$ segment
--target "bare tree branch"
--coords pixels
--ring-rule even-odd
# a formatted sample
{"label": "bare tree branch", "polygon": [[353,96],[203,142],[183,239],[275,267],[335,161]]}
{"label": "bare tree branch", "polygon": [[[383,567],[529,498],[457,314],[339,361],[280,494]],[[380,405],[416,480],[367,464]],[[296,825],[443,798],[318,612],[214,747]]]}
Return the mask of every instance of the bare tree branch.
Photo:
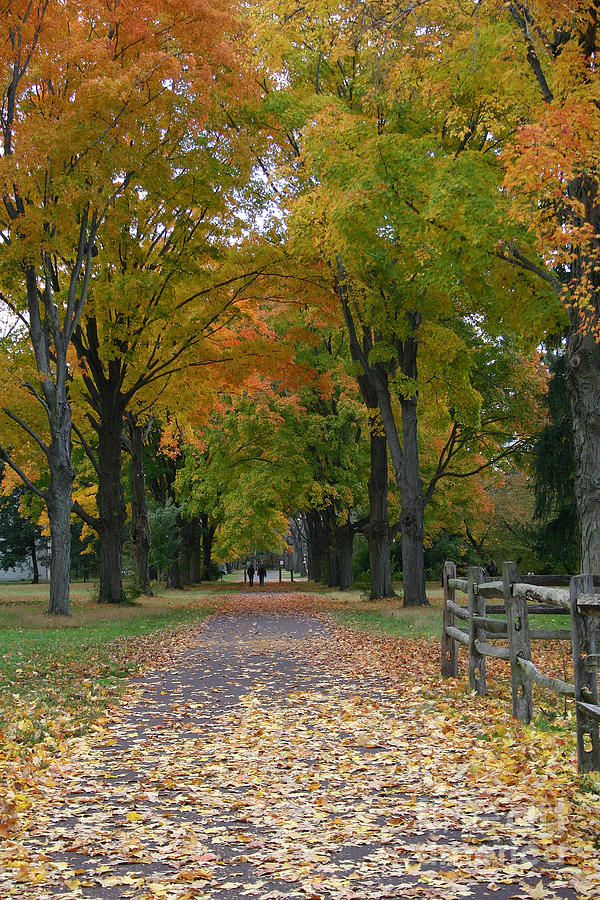
{"label": "bare tree branch", "polygon": [[48,501],[48,494],[40,489],[34,484],[17,464],[13,461],[8,453],[5,449],[0,448],[0,457],[21,479],[28,488],[30,490],[46,502]]}
{"label": "bare tree branch", "polygon": [[36,433],[33,429],[18,416],[7,408],[3,406],[3,411],[6,415],[23,429],[38,445],[44,454],[48,457],[49,448]]}

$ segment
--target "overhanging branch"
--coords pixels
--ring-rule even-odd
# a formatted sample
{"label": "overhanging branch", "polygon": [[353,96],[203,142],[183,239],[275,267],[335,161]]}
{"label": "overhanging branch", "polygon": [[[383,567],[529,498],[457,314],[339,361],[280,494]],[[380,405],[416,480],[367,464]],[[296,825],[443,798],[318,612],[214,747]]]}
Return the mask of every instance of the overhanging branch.
{"label": "overhanging branch", "polygon": [[6,463],[21,479],[27,488],[46,502],[48,501],[48,494],[40,489],[34,484],[17,464],[13,461],[8,453],[5,449],[0,448],[0,459]]}
{"label": "overhanging branch", "polygon": [[74,500],[72,502],[72,511],[77,515],[90,527],[97,532],[99,531],[100,521],[86,512],[84,508],[80,505],[78,501]]}

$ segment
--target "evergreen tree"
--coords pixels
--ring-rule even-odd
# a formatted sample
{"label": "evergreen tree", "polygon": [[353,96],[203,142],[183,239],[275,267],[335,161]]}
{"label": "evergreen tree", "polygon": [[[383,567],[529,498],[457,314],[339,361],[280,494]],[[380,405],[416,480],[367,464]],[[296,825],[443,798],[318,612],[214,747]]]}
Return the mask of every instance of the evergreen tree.
{"label": "evergreen tree", "polygon": [[21,515],[21,502],[27,490],[23,487],[17,487],[8,496],[0,496],[0,568],[6,571],[19,566],[27,562],[31,565],[33,583],[37,584],[39,580],[38,557],[38,546],[41,536],[41,529],[28,518]]}
{"label": "evergreen tree", "polygon": [[579,571],[579,539],[577,511],[574,485],[575,469],[575,455],[570,405],[566,389],[565,359],[564,352],[553,352],[550,364],[551,378],[548,389],[547,401],[549,413],[549,421],[538,436],[533,449],[534,488],[536,501],[534,518],[540,524],[536,536],[537,552],[549,568],[573,572]]}

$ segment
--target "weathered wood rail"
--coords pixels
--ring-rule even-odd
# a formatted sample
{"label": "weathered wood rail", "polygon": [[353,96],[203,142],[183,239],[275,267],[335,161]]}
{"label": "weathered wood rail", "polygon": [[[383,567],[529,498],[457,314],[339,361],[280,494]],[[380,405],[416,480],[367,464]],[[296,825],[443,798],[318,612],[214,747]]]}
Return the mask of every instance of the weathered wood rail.
{"label": "weathered wood rail", "polygon": [[[600,595],[594,592],[594,584],[600,585],[600,580],[589,575],[567,576],[529,576],[523,581],[514,562],[503,562],[501,580],[486,577],[482,568],[469,567],[466,579],[457,577],[455,563],[446,561],[443,574],[444,602],[441,655],[441,672],[444,677],[458,677],[458,644],[468,647],[469,689],[484,697],[486,690],[486,657],[507,660],[510,664],[513,716],[528,724],[533,716],[533,684],[574,700],[576,710],[578,765],[581,772],[600,771],[600,711],[597,674],[600,667]],[[531,641],[554,640],[570,641],[573,660],[573,683],[541,673],[532,660]],[[529,617],[543,614],[564,615],[568,629],[530,629]],[[466,594],[466,606],[457,602],[456,593]],[[497,639],[506,641],[508,646],[499,646],[489,642]],[[487,605],[487,599],[502,599],[502,604]],[[457,628],[457,620],[465,625]],[[500,614],[504,618],[491,618]]]}

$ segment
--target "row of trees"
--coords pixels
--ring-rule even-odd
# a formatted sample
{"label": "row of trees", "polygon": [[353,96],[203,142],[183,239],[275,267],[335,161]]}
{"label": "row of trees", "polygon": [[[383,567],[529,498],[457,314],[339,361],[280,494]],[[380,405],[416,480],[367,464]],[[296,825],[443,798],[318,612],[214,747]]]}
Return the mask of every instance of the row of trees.
{"label": "row of trees", "polygon": [[139,579],[146,588],[148,538],[143,443],[150,419],[162,424],[161,454],[175,462],[169,485],[184,522],[199,522],[224,555],[279,542],[291,514],[304,523],[313,575],[327,562],[330,580],[346,584],[353,532],[366,529],[375,595],[391,591],[389,548],[396,533],[402,541],[405,604],[425,603],[424,538],[478,492],[483,472],[498,473],[540,426],[540,398],[545,376],[538,348],[547,333],[566,332],[565,373],[575,445],[575,488],[583,570],[600,571],[598,420],[598,273],[596,3],[478,3],[463,8],[432,0],[402,8],[390,3],[274,1],[244,7],[244,24],[227,4],[56,4],[10,2],[2,28],[0,299],[11,314],[2,344],[2,455],[6,466],[45,502],[52,543],[51,612],[68,612],[70,517],[74,511],[100,539],[100,599],[115,603],[123,596],[121,556],[127,512],[122,479],[123,445],[131,455],[131,528]]}

